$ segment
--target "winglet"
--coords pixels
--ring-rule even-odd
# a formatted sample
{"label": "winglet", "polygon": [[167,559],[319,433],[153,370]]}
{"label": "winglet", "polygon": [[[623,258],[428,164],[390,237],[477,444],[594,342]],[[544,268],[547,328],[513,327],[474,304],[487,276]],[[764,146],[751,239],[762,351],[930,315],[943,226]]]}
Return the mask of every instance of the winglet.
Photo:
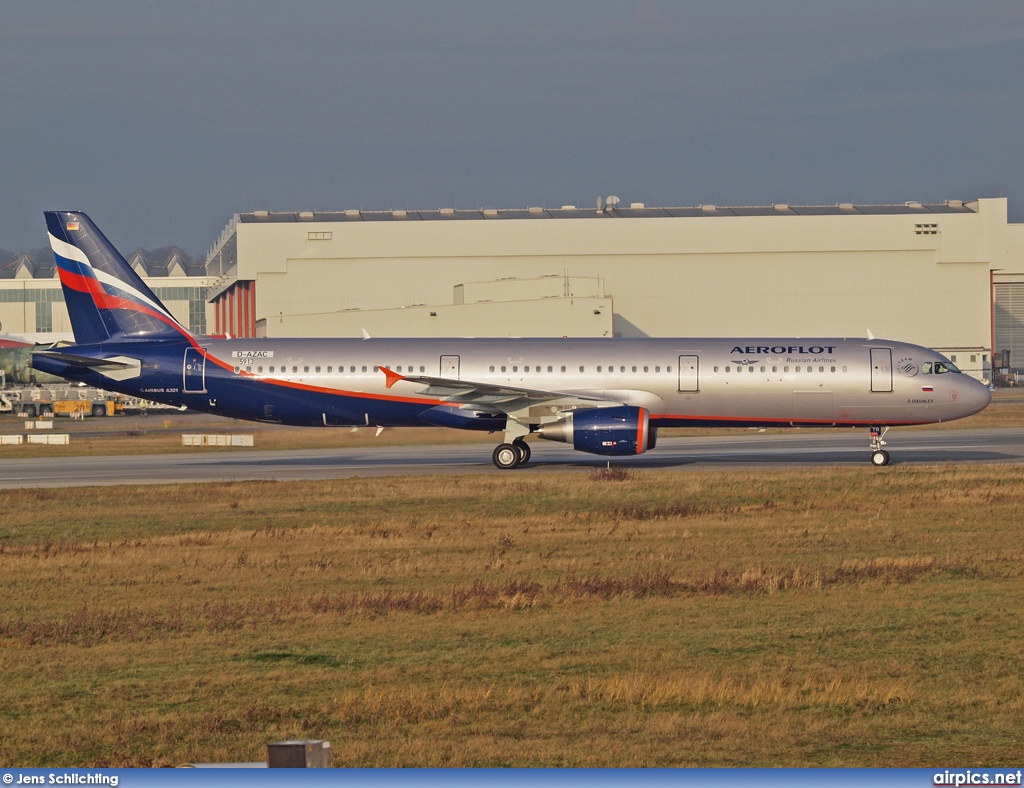
{"label": "winglet", "polygon": [[378,368],[386,375],[386,389],[390,389],[395,383],[401,380],[405,380],[404,376],[391,370],[383,365]]}

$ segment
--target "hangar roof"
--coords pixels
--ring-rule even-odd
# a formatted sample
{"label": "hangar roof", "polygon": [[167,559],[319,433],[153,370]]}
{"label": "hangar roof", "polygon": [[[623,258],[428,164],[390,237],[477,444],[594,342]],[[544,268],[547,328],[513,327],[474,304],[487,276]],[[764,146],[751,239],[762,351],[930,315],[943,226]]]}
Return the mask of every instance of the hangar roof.
{"label": "hangar roof", "polygon": [[959,200],[951,200],[943,203],[927,204],[912,201],[899,205],[867,205],[841,204],[826,206],[796,206],[785,204],[762,206],[739,206],[731,207],[708,205],[692,207],[648,207],[640,203],[603,210],[565,206],[559,208],[487,209],[381,210],[355,210],[316,212],[279,212],[257,211],[239,213],[238,222],[246,223],[406,221],[453,221],[502,219],[615,218],[703,217],[714,216],[757,216],[888,215],[892,214],[915,215],[927,215],[976,213],[970,206]]}

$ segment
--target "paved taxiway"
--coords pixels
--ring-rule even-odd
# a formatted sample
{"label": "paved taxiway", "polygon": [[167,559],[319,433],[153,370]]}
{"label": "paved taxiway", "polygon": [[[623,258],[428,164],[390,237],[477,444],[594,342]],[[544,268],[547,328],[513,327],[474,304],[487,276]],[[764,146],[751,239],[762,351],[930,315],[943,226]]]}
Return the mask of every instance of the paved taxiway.
{"label": "paved taxiway", "polygon": [[[41,487],[128,484],[189,483],[208,481],[325,479],[398,475],[487,473],[522,474],[561,472],[606,466],[607,458],[576,452],[559,443],[531,442],[533,460],[525,467],[511,471],[498,471],[490,461],[492,446],[475,444],[428,446],[419,445],[320,450],[220,452],[214,449],[197,449],[191,453],[128,456],[15,459],[0,461],[0,488]],[[612,465],[637,469],[652,468],[684,471],[735,468],[777,468],[807,466],[869,466],[868,438],[864,430],[819,434],[803,433],[662,439],[655,450],[638,457],[612,459]],[[1024,429],[1005,429],[890,432],[887,438],[893,466],[942,463],[1024,463]]]}

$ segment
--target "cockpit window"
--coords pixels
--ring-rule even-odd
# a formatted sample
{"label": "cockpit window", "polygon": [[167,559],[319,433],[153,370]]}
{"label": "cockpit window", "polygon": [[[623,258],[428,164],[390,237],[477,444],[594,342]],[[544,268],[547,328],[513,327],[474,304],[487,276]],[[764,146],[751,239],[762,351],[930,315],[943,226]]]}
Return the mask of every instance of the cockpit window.
{"label": "cockpit window", "polygon": [[960,371],[955,365],[948,361],[943,362],[935,362],[935,370],[936,374],[939,374],[947,372],[954,372],[959,373]]}
{"label": "cockpit window", "polygon": [[932,366],[933,368],[932,362],[923,362],[921,366],[921,374],[932,374]]}

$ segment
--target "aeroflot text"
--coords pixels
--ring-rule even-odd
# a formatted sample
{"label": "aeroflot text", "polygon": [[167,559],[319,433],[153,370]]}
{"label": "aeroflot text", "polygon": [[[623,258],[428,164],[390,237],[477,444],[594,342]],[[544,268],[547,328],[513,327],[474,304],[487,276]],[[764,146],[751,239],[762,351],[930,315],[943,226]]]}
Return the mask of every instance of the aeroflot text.
{"label": "aeroflot text", "polygon": [[778,355],[789,354],[808,355],[833,354],[835,350],[835,346],[819,346],[815,345],[806,347],[802,346],[736,346],[732,348],[731,353],[754,354],[774,354]]}
{"label": "aeroflot text", "polygon": [[991,774],[986,772],[958,771],[947,771],[935,773],[933,779],[933,785],[938,786],[992,785],[1022,785],[1022,771],[1010,772],[995,772]]}

